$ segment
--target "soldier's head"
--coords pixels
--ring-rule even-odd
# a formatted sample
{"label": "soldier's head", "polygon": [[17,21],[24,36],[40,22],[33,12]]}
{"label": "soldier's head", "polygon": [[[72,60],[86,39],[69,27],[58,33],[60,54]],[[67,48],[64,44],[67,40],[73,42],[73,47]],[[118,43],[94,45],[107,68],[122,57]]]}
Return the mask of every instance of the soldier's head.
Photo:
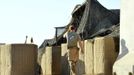
{"label": "soldier's head", "polygon": [[72,25],[69,26],[69,31],[75,31],[75,27]]}

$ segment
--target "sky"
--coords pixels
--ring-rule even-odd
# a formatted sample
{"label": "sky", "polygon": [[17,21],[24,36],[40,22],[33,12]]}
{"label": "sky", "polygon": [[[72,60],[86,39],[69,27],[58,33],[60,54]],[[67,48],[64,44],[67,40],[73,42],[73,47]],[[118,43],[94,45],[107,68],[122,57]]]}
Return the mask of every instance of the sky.
{"label": "sky", "polygon": [[[34,43],[40,46],[45,39],[50,39],[54,37],[55,33],[55,29],[54,27],[64,26],[68,24],[71,19],[71,14],[76,4],[81,4],[86,1],[84,0],[0,0],[0,43],[4,43],[8,44],[15,43],[24,43],[26,35],[28,36],[28,40],[29,39],[32,37],[33,37]],[[119,9],[120,7],[120,0],[98,0],[102,5],[109,9]]]}

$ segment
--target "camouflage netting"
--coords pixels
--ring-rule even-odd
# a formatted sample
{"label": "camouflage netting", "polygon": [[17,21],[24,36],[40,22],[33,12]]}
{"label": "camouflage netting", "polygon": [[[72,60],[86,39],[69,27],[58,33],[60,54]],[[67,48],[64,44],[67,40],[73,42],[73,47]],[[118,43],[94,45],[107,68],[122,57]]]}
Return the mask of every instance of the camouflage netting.
{"label": "camouflage netting", "polygon": [[[43,53],[46,46],[62,45],[60,44],[67,41],[63,38],[63,35],[66,31],[69,25],[71,25],[71,24],[75,26],[77,30],[77,33],[80,34],[80,35],[83,40],[87,39],[91,39],[97,36],[108,36],[119,37],[119,24],[120,14],[120,10],[118,9],[113,9],[115,10],[111,9],[109,10],[104,7],[96,0],[85,0],[87,1],[82,4],[83,5],[77,4],[72,13],[72,18],[70,22],[67,26],[61,28],[63,29],[61,31],[59,27],[59,29],[56,33],[56,35],[53,39],[45,40],[44,41],[41,46],[40,45],[38,52],[39,50],[38,54],[39,53],[38,57],[41,58],[42,54]],[[60,33],[60,36],[59,34],[57,33]],[[57,35],[58,34],[58,37]],[[40,62],[40,59],[39,60]]]}
{"label": "camouflage netting", "polygon": [[[84,38],[82,39],[88,39],[92,38],[96,36],[100,33],[105,32],[106,30],[114,25],[118,24],[119,22],[119,10],[109,10],[104,7],[96,0],[88,0],[85,4],[85,9],[82,17],[80,21],[80,24],[78,26],[77,33],[82,34],[80,35]],[[74,16],[76,12],[77,13],[76,11],[74,14]]]}

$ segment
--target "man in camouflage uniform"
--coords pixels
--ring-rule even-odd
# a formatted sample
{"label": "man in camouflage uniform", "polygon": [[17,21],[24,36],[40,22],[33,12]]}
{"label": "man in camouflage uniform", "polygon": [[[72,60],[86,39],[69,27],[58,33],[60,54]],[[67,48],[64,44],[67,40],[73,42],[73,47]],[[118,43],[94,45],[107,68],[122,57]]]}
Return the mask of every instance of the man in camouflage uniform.
{"label": "man in camouflage uniform", "polygon": [[76,62],[78,61],[79,57],[79,49],[77,43],[78,43],[81,49],[81,52],[84,53],[83,45],[82,45],[80,36],[75,32],[75,29],[73,25],[71,25],[71,27],[70,25],[68,30],[64,35],[65,38],[66,36],[67,41],[68,53],[69,57],[68,55],[69,62],[71,69],[71,70],[75,75],[76,73]]}

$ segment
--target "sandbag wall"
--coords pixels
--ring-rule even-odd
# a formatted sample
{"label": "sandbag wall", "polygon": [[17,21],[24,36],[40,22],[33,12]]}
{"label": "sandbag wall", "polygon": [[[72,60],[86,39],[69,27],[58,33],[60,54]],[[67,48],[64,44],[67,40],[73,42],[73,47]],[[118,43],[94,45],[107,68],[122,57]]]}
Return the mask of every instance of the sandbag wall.
{"label": "sandbag wall", "polygon": [[0,75],[36,75],[37,59],[37,46],[32,44],[11,44],[7,45],[1,45],[0,48]]}
{"label": "sandbag wall", "polygon": [[54,47],[47,47],[46,46],[45,51],[42,56],[41,63],[42,74],[40,75],[60,75],[61,73],[61,47],[57,46],[52,46]]}

